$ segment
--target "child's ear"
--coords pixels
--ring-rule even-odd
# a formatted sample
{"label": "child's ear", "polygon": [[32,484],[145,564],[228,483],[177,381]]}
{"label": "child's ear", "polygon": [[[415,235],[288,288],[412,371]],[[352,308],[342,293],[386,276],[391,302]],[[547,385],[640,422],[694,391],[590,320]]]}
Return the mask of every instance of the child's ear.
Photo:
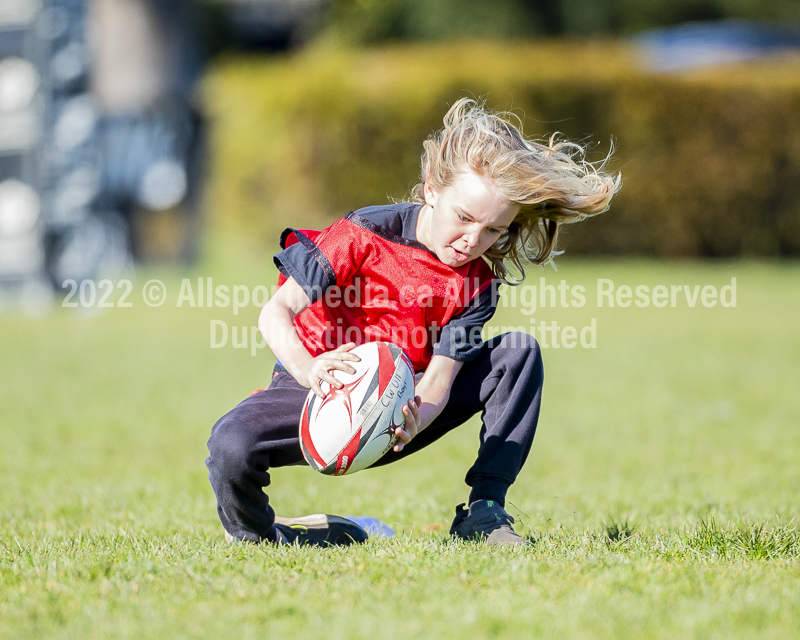
{"label": "child's ear", "polygon": [[426,180],[423,187],[424,197],[425,203],[430,206],[435,206],[439,194],[437,190],[434,188],[429,180]]}

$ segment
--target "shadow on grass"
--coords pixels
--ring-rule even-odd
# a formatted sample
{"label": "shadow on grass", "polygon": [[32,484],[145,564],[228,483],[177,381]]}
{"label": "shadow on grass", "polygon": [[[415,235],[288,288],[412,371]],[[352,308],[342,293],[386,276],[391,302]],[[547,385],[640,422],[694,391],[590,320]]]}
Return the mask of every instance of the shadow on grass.
{"label": "shadow on grass", "polygon": [[606,544],[610,547],[624,542],[633,536],[635,529],[633,525],[625,518],[616,519],[612,517],[609,521],[603,523],[606,537]]}

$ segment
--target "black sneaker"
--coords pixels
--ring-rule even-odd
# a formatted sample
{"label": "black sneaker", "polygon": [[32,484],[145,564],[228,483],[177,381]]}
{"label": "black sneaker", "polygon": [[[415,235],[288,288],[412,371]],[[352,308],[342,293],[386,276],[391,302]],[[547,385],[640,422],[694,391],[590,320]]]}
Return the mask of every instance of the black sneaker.
{"label": "black sneaker", "polygon": [[319,514],[296,518],[286,518],[276,517],[274,527],[279,544],[293,544],[319,546],[347,546],[352,544],[365,542],[369,537],[366,531],[357,524],[343,517]]}
{"label": "black sneaker", "polygon": [[463,502],[456,507],[456,514],[450,530],[450,535],[466,540],[483,541],[495,545],[507,545],[524,546],[529,544],[526,540],[517,534],[511,526],[515,521],[495,500],[480,500],[471,504],[468,510]]}
{"label": "black sneaker", "polygon": [[[276,536],[275,544],[290,544],[321,546],[347,546],[354,543],[364,543],[369,537],[366,531],[356,523],[342,517],[322,514],[316,514],[297,518],[275,518],[274,529]],[[225,540],[231,544],[238,544],[242,541],[225,531]]]}

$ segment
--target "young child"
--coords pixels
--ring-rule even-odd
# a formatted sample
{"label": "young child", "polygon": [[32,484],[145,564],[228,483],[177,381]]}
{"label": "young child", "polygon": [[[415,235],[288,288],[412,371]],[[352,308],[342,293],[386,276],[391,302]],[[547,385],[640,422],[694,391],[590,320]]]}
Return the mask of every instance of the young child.
{"label": "young child", "polygon": [[495,311],[500,283],[521,283],[526,263],[543,264],[554,256],[559,226],[605,211],[621,180],[585,160],[583,147],[551,138],[546,146],[525,139],[519,128],[470,99],[460,99],[446,114],[443,128],[424,142],[421,183],[413,189],[413,202],[371,207],[353,212],[321,232],[285,231],[280,242],[283,250],[273,258],[285,281],[260,312],[259,329],[278,360],[269,387],[248,397],[214,425],[208,444],[209,478],[217,498],[218,513],[229,539],[323,545],[365,541],[367,532],[343,517],[317,515],[291,519],[276,517],[263,488],[270,484],[269,468],[304,464],[298,437],[298,421],[309,388],[322,397],[320,380],[341,387],[333,371],[355,372],[349,363],[359,359],[349,351],[357,344],[377,340],[393,341],[405,350],[417,373],[416,397],[404,407],[405,425],[397,429],[398,443],[375,466],[391,463],[426,447],[479,412],[483,420],[477,458],[465,477],[471,489],[467,503],[458,505],[450,533],[458,538],[514,545],[524,544],[504,506],[506,494],[526,460],[537,427],[543,380],[542,357],[536,340],[525,333],[508,333],[483,342],[479,332]]}

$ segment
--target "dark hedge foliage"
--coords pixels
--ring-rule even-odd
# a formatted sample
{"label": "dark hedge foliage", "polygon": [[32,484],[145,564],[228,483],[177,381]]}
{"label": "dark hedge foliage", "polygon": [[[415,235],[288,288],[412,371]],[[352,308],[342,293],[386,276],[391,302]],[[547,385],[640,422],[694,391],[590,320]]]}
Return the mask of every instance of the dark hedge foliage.
{"label": "dark hedge foliage", "polygon": [[613,138],[616,149],[611,168],[623,173],[624,185],[608,213],[565,229],[560,243],[569,253],[668,256],[800,256],[800,58],[773,59],[675,74],[657,75],[637,67],[635,51],[614,43],[553,41],[545,43],[460,43],[432,46],[403,46],[357,52],[313,48],[296,57],[268,60],[232,59],[218,65],[206,83],[207,102],[215,122],[213,165],[209,204],[217,222],[248,228],[273,246],[278,230],[286,225],[318,229],[355,208],[404,198],[418,178],[422,140],[439,125],[448,106],[461,96],[485,97],[490,108],[514,111],[523,118],[527,135],[541,139],[555,130],[580,141],[595,143],[590,159],[603,158]]}
{"label": "dark hedge foliage", "polygon": [[517,37],[579,35],[625,35],[644,30],[695,21],[731,19],[800,23],[800,3],[794,0],[645,0],[493,0],[487,3],[483,0],[332,0],[320,23],[319,37],[349,44],[372,44],[390,41],[436,41],[467,37]]}

